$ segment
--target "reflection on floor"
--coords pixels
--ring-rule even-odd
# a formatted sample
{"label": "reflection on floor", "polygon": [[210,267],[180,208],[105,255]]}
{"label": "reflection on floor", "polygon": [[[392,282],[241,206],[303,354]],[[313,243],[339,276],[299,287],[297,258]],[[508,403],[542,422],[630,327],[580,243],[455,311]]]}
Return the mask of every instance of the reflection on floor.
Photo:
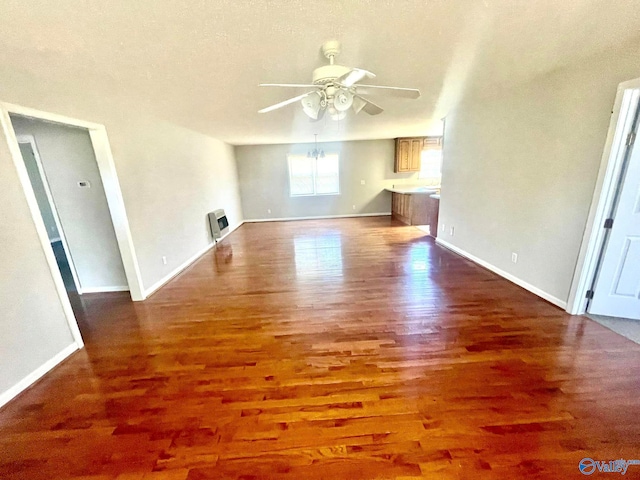
{"label": "reflection on floor", "polygon": [[600,316],[602,315],[587,314],[588,317],[615,332],[640,345],[640,321],[636,320],[614,317]]}
{"label": "reflection on floor", "polygon": [[430,226],[428,225],[416,225],[415,227],[428,235],[431,235],[430,228]]}
{"label": "reflection on floor", "polygon": [[327,278],[328,276],[341,277],[343,273],[342,239],[339,231],[327,231],[319,235],[314,232],[294,236],[294,247],[296,270],[296,275],[302,277],[310,277]]}

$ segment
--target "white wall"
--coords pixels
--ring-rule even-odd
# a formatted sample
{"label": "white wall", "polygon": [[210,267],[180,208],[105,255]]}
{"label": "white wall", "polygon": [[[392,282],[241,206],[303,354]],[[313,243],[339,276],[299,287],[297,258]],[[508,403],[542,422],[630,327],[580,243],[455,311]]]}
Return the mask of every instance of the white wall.
{"label": "white wall", "polygon": [[[107,287],[118,288],[127,288],[127,282],[112,222],[89,134],[85,129],[67,127],[62,125],[15,116],[11,116],[14,129],[18,135],[32,135],[35,141],[61,224],[64,232],[82,289],[97,289]],[[78,188],[78,181],[88,181],[91,188]]]}
{"label": "white wall", "polygon": [[[446,119],[442,189],[439,222],[447,227],[442,239],[535,287],[563,302],[567,300],[598,171],[618,83],[640,76],[640,43],[631,45],[593,57],[492,96],[459,105]],[[518,252],[518,264],[511,263],[511,252]],[[456,227],[454,237],[448,234],[450,226]]]}
{"label": "white wall", "polygon": [[[391,212],[391,194],[383,189],[396,184],[425,182],[418,179],[418,173],[394,173],[395,140],[391,139],[375,140],[319,143],[324,152],[338,152],[340,156],[340,195],[296,197],[290,197],[287,154],[301,154],[306,155],[309,150],[314,148],[314,144],[291,144],[240,146],[236,147],[236,153],[243,209],[246,219],[290,218],[298,217],[344,215]],[[365,185],[361,185],[361,180],[365,180]]]}

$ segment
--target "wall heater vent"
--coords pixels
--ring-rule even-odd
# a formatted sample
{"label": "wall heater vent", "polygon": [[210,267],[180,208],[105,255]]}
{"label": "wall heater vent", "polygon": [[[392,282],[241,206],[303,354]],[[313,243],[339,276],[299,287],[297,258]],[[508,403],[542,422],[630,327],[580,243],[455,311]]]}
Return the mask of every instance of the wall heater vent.
{"label": "wall heater vent", "polygon": [[223,209],[219,209],[213,211],[208,214],[209,222],[212,236],[214,240],[220,238],[224,235],[229,232],[229,225],[227,217]]}

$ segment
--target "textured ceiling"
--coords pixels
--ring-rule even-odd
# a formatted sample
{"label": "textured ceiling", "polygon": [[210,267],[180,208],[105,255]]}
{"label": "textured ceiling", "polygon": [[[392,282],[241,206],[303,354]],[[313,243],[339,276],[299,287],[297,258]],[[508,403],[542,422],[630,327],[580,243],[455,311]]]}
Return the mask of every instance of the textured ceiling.
{"label": "textured ceiling", "polygon": [[[4,72],[15,71],[76,91],[92,89],[92,95],[107,97],[233,144],[280,143],[311,140],[317,131],[321,140],[385,138],[436,133],[441,129],[439,119],[465,95],[484,95],[622,43],[640,33],[640,0],[481,0],[277,0],[123,0],[95,1],[3,0],[0,4],[0,63]],[[258,88],[258,82],[310,82],[312,70],[325,62],[319,50],[323,41],[336,38],[344,45],[337,63],[369,69],[378,75],[369,83],[419,88],[423,96],[417,100],[378,98],[385,112],[375,118],[362,113],[339,122],[310,123],[297,104],[268,114],[258,114],[256,110],[298,94],[297,90]]]}

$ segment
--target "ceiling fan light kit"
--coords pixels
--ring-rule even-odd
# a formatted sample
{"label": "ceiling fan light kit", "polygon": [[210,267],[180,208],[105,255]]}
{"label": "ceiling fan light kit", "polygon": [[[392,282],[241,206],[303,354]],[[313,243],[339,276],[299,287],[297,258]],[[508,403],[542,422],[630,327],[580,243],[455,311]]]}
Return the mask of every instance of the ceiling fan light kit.
{"label": "ceiling fan light kit", "polygon": [[416,89],[358,84],[364,78],[375,78],[375,74],[363,69],[346,67],[335,63],[335,56],[340,53],[340,43],[334,40],[323,43],[322,50],[324,56],[329,60],[329,64],[316,68],[312,75],[312,84],[261,84],[259,86],[272,87],[304,88],[313,90],[273,105],[262,109],[258,113],[266,113],[300,101],[304,112],[313,122],[322,119],[326,110],[332,120],[340,120],[346,118],[347,112],[351,107],[357,115],[361,110],[370,115],[376,115],[382,113],[383,109],[362,95],[381,95],[402,98],[417,99],[420,95],[420,91]]}

